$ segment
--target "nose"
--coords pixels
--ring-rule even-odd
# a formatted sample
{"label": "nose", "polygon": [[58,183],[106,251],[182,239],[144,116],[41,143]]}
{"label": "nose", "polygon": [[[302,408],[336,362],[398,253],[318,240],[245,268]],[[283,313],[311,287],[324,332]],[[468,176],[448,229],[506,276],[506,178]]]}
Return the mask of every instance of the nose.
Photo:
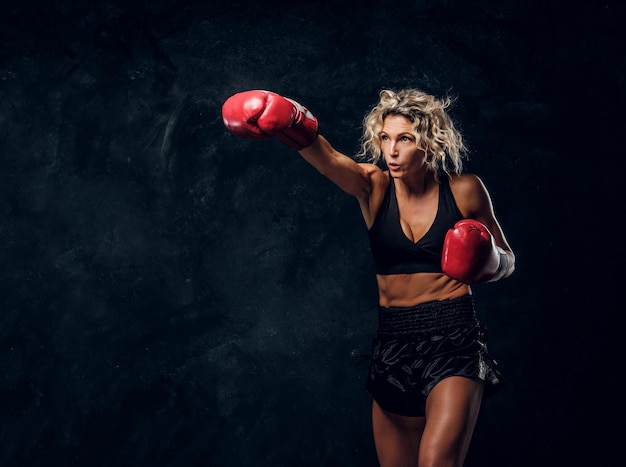
{"label": "nose", "polygon": [[398,152],[396,142],[394,141],[390,141],[389,148],[389,155],[393,157],[394,157],[398,156]]}

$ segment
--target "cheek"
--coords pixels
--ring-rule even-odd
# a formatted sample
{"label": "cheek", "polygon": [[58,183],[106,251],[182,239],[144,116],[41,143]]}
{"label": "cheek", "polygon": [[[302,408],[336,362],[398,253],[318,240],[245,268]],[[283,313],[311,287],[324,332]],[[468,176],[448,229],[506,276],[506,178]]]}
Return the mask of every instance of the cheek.
{"label": "cheek", "polygon": [[384,141],[382,141],[379,143],[379,147],[383,155],[388,153],[388,149],[387,151],[389,145],[388,142]]}
{"label": "cheek", "polygon": [[414,158],[417,155],[419,151],[414,142],[407,142],[405,144],[399,145],[398,150],[407,156]]}
{"label": "cheek", "polygon": [[407,158],[416,163],[420,163],[420,164],[424,161],[425,157],[425,153],[420,149],[416,148],[414,146],[410,148],[406,148],[405,154]]}

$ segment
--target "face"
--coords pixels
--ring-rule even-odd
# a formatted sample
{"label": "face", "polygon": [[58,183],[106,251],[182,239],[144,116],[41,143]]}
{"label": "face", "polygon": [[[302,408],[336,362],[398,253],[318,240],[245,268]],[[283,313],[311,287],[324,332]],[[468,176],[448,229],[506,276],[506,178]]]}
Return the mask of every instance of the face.
{"label": "face", "polygon": [[398,178],[414,173],[425,168],[426,155],[424,150],[419,147],[420,141],[414,136],[411,122],[406,117],[399,115],[388,115],[383,122],[383,127],[380,135],[381,147],[385,161],[389,169],[392,176]]}

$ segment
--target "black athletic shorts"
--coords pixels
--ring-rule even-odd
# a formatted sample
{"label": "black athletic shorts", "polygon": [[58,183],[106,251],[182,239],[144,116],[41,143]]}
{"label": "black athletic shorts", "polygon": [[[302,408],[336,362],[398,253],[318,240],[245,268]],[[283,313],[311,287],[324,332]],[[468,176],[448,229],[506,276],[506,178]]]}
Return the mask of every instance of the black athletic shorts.
{"label": "black athletic shorts", "polygon": [[426,399],[429,393],[438,382],[449,376],[462,376],[485,382],[484,396],[489,396],[499,389],[503,380],[497,364],[487,353],[487,333],[476,317],[472,295],[467,295],[460,298],[430,302],[411,307],[379,307],[379,328],[373,343],[368,376],[364,386],[381,408],[395,414],[407,416],[424,416]]}

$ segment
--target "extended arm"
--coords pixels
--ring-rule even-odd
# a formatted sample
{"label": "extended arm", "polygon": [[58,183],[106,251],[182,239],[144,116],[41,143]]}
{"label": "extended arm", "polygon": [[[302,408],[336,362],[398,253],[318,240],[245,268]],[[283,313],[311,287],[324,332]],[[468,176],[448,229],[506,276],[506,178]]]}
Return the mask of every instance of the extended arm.
{"label": "extended arm", "polygon": [[289,147],[299,151],[302,157],[324,175],[346,192],[355,196],[361,201],[367,199],[371,192],[371,174],[376,170],[368,164],[360,164],[333,148],[329,142],[318,133],[319,127],[317,120],[308,109],[295,101],[272,92],[260,90],[252,90],[238,93],[228,98],[222,106],[222,115],[224,123],[231,133],[244,138],[257,139],[274,137]]}

